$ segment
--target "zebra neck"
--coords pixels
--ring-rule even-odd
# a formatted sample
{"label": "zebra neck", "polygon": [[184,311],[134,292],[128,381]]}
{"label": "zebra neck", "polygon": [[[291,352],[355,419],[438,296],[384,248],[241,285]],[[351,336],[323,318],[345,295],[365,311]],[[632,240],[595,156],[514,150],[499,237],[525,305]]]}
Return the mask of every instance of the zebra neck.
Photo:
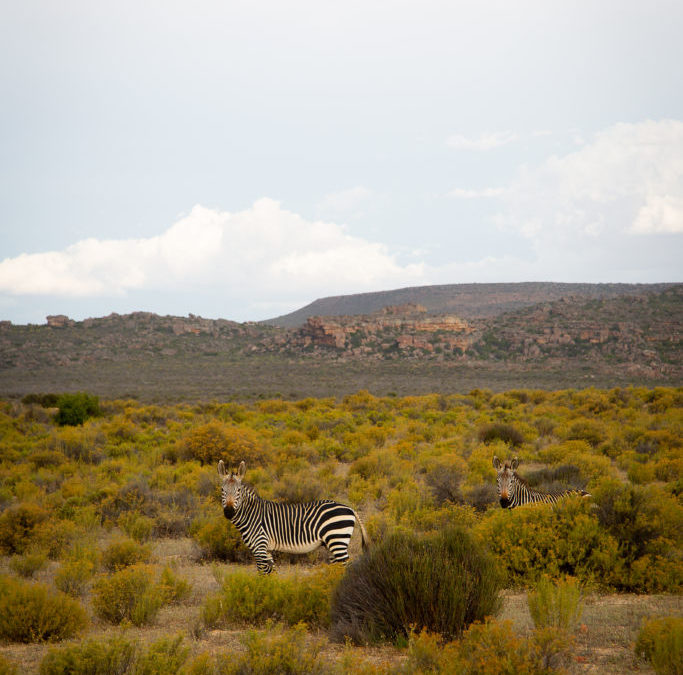
{"label": "zebra neck", "polygon": [[266,501],[258,496],[250,487],[242,486],[243,495],[239,509],[237,509],[231,520],[237,527],[245,522],[255,514],[261,512]]}

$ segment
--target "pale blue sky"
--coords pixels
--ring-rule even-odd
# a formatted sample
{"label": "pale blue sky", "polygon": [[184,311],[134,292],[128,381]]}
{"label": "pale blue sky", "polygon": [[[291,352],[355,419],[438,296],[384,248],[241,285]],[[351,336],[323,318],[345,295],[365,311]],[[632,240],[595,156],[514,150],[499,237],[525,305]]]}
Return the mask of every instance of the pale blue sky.
{"label": "pale blue sky", "polygon": [[47,314],[66,313],[76,319],[137,310],[243,320],[269,318],[328,295],[437,283],[531,281],[680,281],[683,255],[683,4],[677,1],[631,2],[618,1],[339,2],[106,2],[26,0],[0,3],[0,319],[41,324]]}

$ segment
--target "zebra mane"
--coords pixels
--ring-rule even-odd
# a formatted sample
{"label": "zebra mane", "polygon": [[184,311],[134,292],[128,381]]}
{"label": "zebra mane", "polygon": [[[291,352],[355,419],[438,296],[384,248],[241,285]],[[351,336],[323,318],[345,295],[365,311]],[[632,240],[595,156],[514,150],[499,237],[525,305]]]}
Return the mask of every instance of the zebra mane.
{"label": "zebra mane", "polygon": [[516,480],[524,487],[531,492],[539,494],[546,494],[556,496],[560,496],[569,493],[576,493],[583,494],[585,491],[579,488],[567,487],[550,490],[544,490],[530,486],[527,480],[519,475],[516,471],[512,471]]}

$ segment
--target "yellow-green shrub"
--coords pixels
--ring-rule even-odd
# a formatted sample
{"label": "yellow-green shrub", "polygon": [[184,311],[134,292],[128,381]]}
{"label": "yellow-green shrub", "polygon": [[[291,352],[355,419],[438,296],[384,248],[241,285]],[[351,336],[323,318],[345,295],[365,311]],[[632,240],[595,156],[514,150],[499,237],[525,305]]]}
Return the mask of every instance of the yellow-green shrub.
{"label": "yellow-green shrub", "polygon": [[126,619],[137,626],[148,624],[153,621],[165,600],[152,578],[154,571],[150,566],[139,564],[121,569],[109,576],[100,578],[93,586],[93,607],[97,616],[113,624],[119,624]]}
{"label": "yellow-green shrub", "polygon": [[144,563],[149,562],[151,555],[150,549],[146,546],[142,545],[131,539],[120,539],[109,544],[102,552],[102,563],[105,569],[112,572],[137,563]]}
{"label": "yellow-green shrub", "polygon": [[203,559],[221,560],[227,562],[247,562],[253,556],[244,544],[240,533],[235,526],[225,519],[222,513],[218,512],[215,516],[205,519],[196,519],[190,527],[190,535],[198,545]]}
{"label": "yellow-green shrub", "polygon": [[8,660],[1,656],[0,657],[0,675],[17,675],[18,671],[16,666]]}
{"label": "yellow-green shrub", "polygon": [[553,582],[546,577],[542,577],[527,597],[528,606],[533,621],[536,628],[552,627],[567,633],[573,632],[577,625],[583,609],[581,599],[581,590],[576,579],[570,578]]}
{"label": "yellow-green shrub", "polygon": [[23,553],[30,547],[37,526],[50,517],[49,512],[35,503],[27,502],[6,509],[0,516],[0,553],[4,555],[19,554]]}
{"label": "yellow-green shrub", "polygon": [[249,465],[260,463],[262,456],[261,444],[255,432],[247,427],[239,427],[226,424],[217,420],[213,420],[204,425],[192,429],[182,440],[183,452],[189,458],[198,460],[203,464],[217,464],[221,458],[228,467],[238,466],[241,461],[245,461]]}
{"label": "yellow-green shrub", "polygon": [[105,675],[109,674],[128,675],[132,670],[134,663],[136,651],[136,644],[120,635],[104,641],[96,640],[89,640],[81,643],[58,648],[51,648],[44,657],[40,665],[40,675]]}
{"label": "yellow-green shrub", "polygon": [[56,641],[72,637],[87,626],[87,615],[81,604],[61,592],[54,592],[43,584],[25,582],[3,575],[0,579],[0,639],[16,642]]}
{"label": "yellow-green shrub", "polygon": [[11,570],[20,576],[27,578],[32,578],[37,572],[45,567],[47,560],[46,556],[41,553],[27,553],[23,555],[16,555],[11,558],[9,565]]}
{"label": "yellow-green shrub", "polygon": [[610,583],[611,573],[617,564],[617,542],[602,529],[587,500],[577,497],[569,497],[562,500],[554,507],[547,504],[530,505],[512,510],[501,509],[489,512],[484,520],[477,526],[476,531],[506,568],[511,582],[517,584],[533,584],[544,574],[555,579],[568,575],[577,577],[585,582]]}
{"label": "yellow-green shrub", "polygon": [[305,625],[300,624],[292,628],[270,628],[266,631],[249,631],[242,640],[247,651],[237,655],[229,654],[218,657],[218,672],[222,675],[270,675],[277,673],[292,675],[324,675],[329,669],[322,657],[321,652],[325,644],[323,640],[308,637]]}
{"label": "yellow-green shrub", "polygon": [[63,563],[55,575],[54,585],[61,591],[71,596],[78,597],[84,595],[94,574],[95,566],[91,560],[83,559],[77,559],[75,560],[69,560]]}
{"label": "yellow-green shrub", "polygon": [[635,651],[636,655],[651,662],[657,675],[679,675],[683,670],[683,617],[661,617],[647,620],[642,627],[635,645]]}
{"label": "yellow-green shrub", "polygon": [[220,591],[207,599],[202,611],[202,617],[206,625],[212,627],[239,624],[256,624],[272,619],[292,625],[303,622],[311,626],[328,626],[331,596],[344,571],[339,565],[331,565],[318,568],[309,574],[299,573],[290,576],[266,575],[256,575],[246,572],[237,572],[224,575]]}

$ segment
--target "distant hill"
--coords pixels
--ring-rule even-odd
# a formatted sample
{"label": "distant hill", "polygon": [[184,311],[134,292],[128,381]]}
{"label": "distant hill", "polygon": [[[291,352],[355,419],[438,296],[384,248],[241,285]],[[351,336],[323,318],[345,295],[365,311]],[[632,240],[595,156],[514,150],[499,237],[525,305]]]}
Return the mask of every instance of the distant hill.
{"label": "distant hill", "polygon": [[348,316],[370,314],[388,306],[415,304],[425,307],[429,314],[453,314],[465,319],[490,317],[525,307],[569,297],[592,298],[607,298],[623,295],[662,291],[673,284],[612,284],[529,282],[525,283],[494,283],[435,285],[406,288],[386,291],[327,297],[317,300],[294,312],[261,322],[263,324],[290,328],[303,325],[310,316]]}
{"label": "distant hill", "polygon": [[361,296],[371,305],[379,300],[416,300],[360,314],[352,296],[313,303],[308,308],[342,307],[346,314],[310,317],[295,327],[285,328],[261,323],[165,316],[142,312],[76,321],[62,315],[49,316],[45,325],[16,326],[7,321],[0,322],[0,396],[11,397],[34,393],[86,391],[108,398],[136,397],[145,400],[199,400],[272,397],[342,396],[365,388],[376,394],[464,393],[478,387],[500,391],[512,388],[562,388],[676,385],[683,383],[683,362],[680,342],[683,329],[683,284],[634,285],[544,284],[483,284],[413,289]]}

